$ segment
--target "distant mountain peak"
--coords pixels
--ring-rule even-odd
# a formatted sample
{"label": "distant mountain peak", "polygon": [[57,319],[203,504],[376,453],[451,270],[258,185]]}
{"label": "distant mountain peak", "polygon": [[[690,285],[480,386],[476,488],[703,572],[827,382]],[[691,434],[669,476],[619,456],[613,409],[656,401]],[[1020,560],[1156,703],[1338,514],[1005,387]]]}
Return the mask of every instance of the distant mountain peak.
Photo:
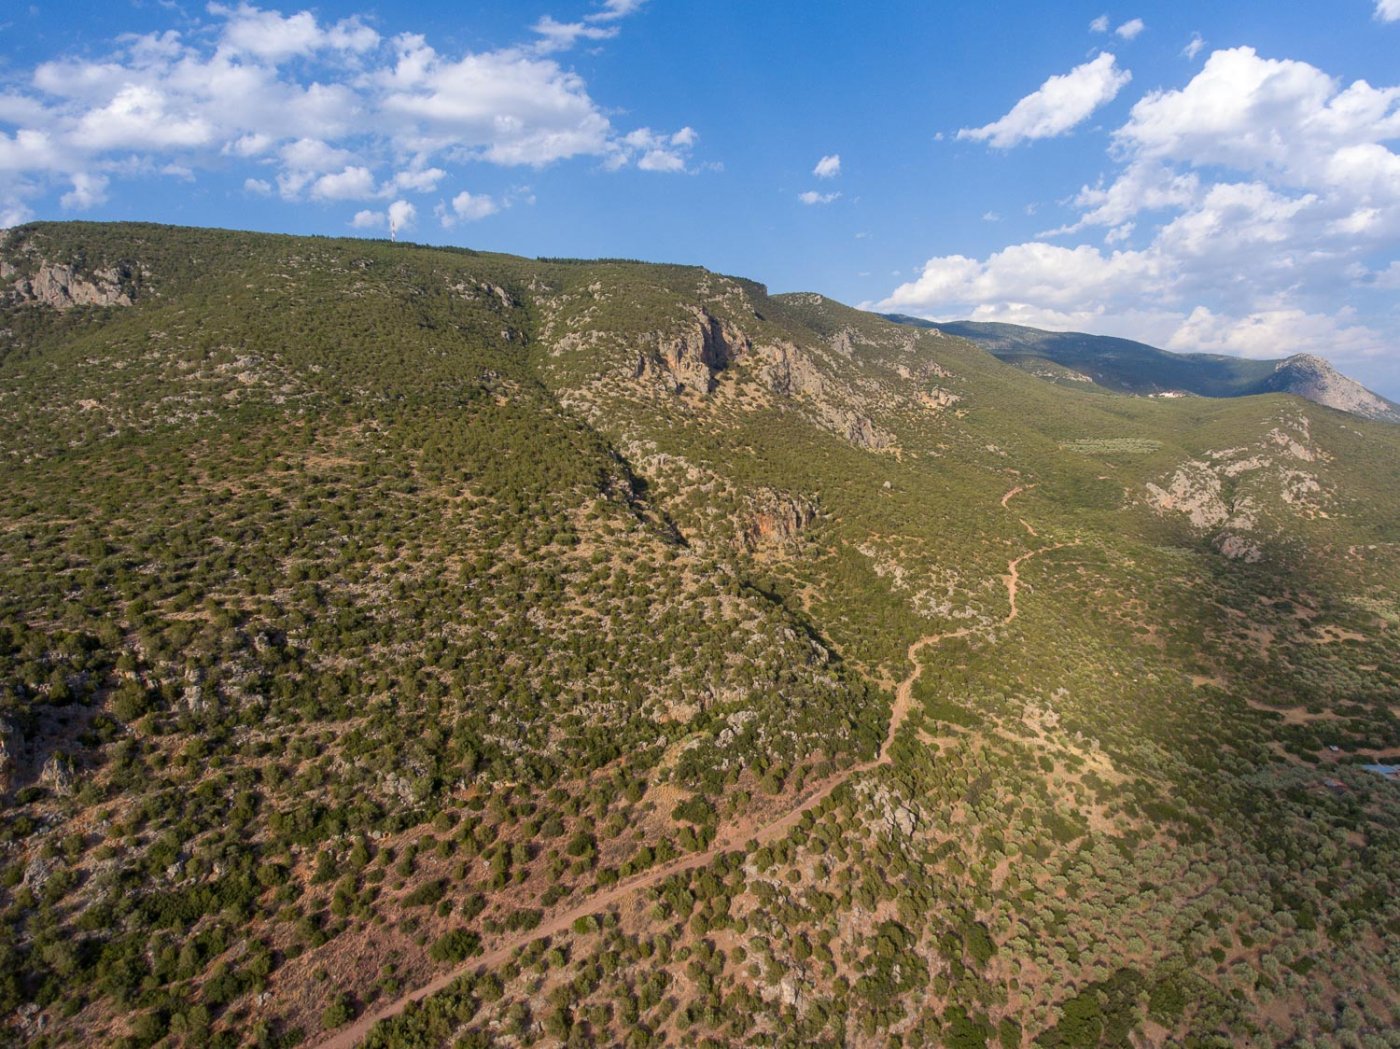
{"label": "distant mountain peak", "polygon": [[1294,355],[1278,363],[1273,374],[1263,385],[1269,391],[1292,393],[1314,402],[1359,416],[1393,422],[1400,422],[1400,407],[1372,392],[1357,382],[1338,372],[1331,362],[1319,356],[1304,353]]}
{"label": "distant mountain peak", "polygon": [[1364,418],[1400,424],[1400,407],[1347,377],[1320,355],[1301,353],[1276,361],[1197,353],[1175,353],[1130,340],[1072,332],[1053,332],[1005,323],[959,322],[937,323],[899,315],[886,315],[886,319],[912,326],[930,328],[969,339],[1000,360],[1052,382],[1089,381],[1116,392],[1140,396],[1171,396],[1189,393],[1210,397],[1237,397],[1268,393],[1286,393]]}

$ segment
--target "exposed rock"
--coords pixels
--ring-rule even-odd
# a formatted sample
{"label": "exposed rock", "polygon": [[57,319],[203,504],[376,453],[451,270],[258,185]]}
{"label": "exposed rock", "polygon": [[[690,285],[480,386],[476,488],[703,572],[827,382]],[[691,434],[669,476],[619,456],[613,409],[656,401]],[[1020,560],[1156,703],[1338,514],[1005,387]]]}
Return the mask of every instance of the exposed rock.
{"label": "exposed rock", "polygon": [[1165,489],[1151,483],[1146,485],[1148,503],[1160,512],[1176,511],[1187,515],[1193,527],[1200,528],[1214,527],[1225,522],[1230,515],[1222,496],[1221,477],[1206,463],[1192,460],[1178,468]]}
{"label": "exposed rock", "polygon": [[1322,405],[1367,418],[1400,423],[1400,407],[1373,393],[1357,382],[1341,374],[1326,359],[1308,354],[1299,354],[1280,361],[1274,372],[1261,386],[1261,390],[1291,393]]}
{"label": "exposed rock", "polygon": [[[43,262],[34,277],[14,279],[11,297],[21,302],[38,303],[62,310],[78,306],[133,306],[136,271],[126,263],[97,270],[88,277],[79,274],[72,265]],[[7,264],[0,272],[0,278],[8,279],[15,276],[16,270]]]}
{"label": "exposed rock", "polygon": [[810,500],[790,495],[771,488],[763,488],[750,497],[751,512],[739,527],[739,544],[749,552],[770,551],[789,551],[795,548],[801,534],[817,517],[817,505]]}
{"label": "exposed rock", "polygon": [[820,372],[797,347],[789,343],[776,343],[761,347],[758,352],[767,362],[763,372],[772,391],[783,396],[820,396],[825,388]]}
{"label": "exposed rock", "polygon": [[76,777],[70,758],[55,751],[46,760],[40,775],[40,783],[52,790],[57,795],[65,797],[72,793]]}
{"label": "exposed rock", "polygon": [[7,719],[0,718],[0,796],[4,796],[14,787],[18,774],[19,755],[23,744],[23,737],[18,726]]}
{"label": "exposed rock", "polygon": [[781,980],[779,984],[779,999],[782,1005],[796,1009],[800,1014],[802,1010],[802,998],[801,983],[797,980],[790,977]]}
{"label": "exposed rock", "polygon": [[1216,539],[1215,544],[1220,553],[1228,559],[1233,560],[1241,560],[1247,563],[1255,563],[1261,560],[1263,556],[1263,551],[1258,545],[1234,534],[1223,533]]}
{"label": "exposed rock", "polygon": [[844,328],[829,337],[828,342],[834,351],[848,358],[853,356],[856,336],[859,334],[850,328]]}
{"label": "exposed rock", "polygon": [[951,407],[963,400],[960,396],[940,387],[935,386],[929,391],[920,393],[919,400],[927,407],[935,411],[941,411]]}
{"label": "exposed rock", "polygon": [[715,376],[751,349],[751,342],[744,333],[700,308],[690,307],[694,322],[676,336],[661,339],[656,348],[639,356],[635,371],[637,378],[662,378],[673,386],[674,391],[695,390],[708,394],[715,388]]}
{"label": "exposed rock", "polygon": [[881,450],[893,446],[893,438],[877,428],[869,418],[856,412],[847,411],[843,415],[843,428],[845,438],[856,446],[870,450]]}

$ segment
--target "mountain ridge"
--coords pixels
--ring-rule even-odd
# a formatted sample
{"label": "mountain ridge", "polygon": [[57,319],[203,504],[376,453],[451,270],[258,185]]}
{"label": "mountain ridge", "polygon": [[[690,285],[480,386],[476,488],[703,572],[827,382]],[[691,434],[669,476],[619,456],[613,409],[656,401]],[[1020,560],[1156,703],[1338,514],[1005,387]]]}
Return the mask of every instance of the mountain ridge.
{"label": "mountain ridge", "polygon": [[[1112,391],[1143,396],[1168,396],[1187,393],[1211,397],[1240,397],[1272,392],[1290,393],[1319,404],[1365,418],[1400,423],[1400,406],[1342,374],[1326,359],[1305,352],[1281,359],[1257,360],[1214,354],[1166,351],[1134,340],[1076,332],[1051,331],[1000,322],[935,322],[898,314],[881,314],[896,323],[942,331],[970,339],[1004,361],[1053,381],[1091,381]],[[1068,369],[1068,373],[1044,369],[1046,364]]]}

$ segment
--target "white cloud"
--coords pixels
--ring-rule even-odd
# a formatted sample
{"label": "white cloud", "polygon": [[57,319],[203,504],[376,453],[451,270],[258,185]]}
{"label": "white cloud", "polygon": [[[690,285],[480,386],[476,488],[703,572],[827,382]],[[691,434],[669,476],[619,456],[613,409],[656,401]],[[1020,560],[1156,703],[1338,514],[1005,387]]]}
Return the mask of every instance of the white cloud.
{"label": "white cloud", "polygon": [[829,204],[840,198],[841,194],[837,192],[825,193],[825,194],[815,191],[806,191],[799,194],[798,198],[803,204],[808,206]]}
{"label": "white cloud", "polygon": [[1194,60],[1205,47],[1205,41],[1199,32],[1193,32],[1192,37],[1184,47],[1181,52],[1182,56],[1189,60]]}
{"label": "white cloud", "polygon": [[642,8],[646,0],[604,0],[601,10],[594,14],[587,16],[587,21],[600,22],[623,18],[635,13]]}
{"label": "white cloud", "polygon": [[[274,186],[284,199],[333,201],[434,191],[452,167],[474,162],[541,167],[579,157],[595,157],[612,169],[633,165],[648,171],[691,171],[691,153],[699,137],[692,127],[666,134],[640,129],[641,141],[615,126],[581,77],[543,54],[583,40],[603,40],[618,33],[616,22],[640,10],[640,0],[608,0],[578,22],[564,23],[546,16],[534,25],[541,44],[453,54],[438,53],[422,35],[402,34],[389,41],[356,17],[327,22],[310,9],[286,13],[245,3],[208,5],[208,17],[181,30],[119,37],[108,55],[47,60],[28,72],[12,69],[8,83],[28,85],[0,91],[0,207],[70,186],[79,174],[93,187],[99,177],[115,179],[172,167],[194,173],[253,161],[260,170],[242,173],[255,184]],[[81,207],[101,194],[72,190],[68,198]]]}
{"label": "white cloud", "polygon": [[690,152],[699,137],[693,128],[687,126],[668,136],[656,133],[647,128],[640,128],[622,137],[614,146],[614,152],[608,159],[605,166],[614,171],[635,159],[638,170],[653,172],[674,173],[687,171]]}
{"label": "white cloud", "polygon": [[1377,288],[1392,290],[1400,290],[1400,261],[1393,261],[1386,270],[1374,274],[1372,285]]}
{"label": "white cloud", "polygon": [[1093,19],[1089,25],[1090,31],[1096,33],[1106,33],[1110,26],[1110,20],[1108,14],[1104,14]]}
{"label": "white cloud", "polygon": [[351,221],[352,227],[358,229],[382,229],[387,223],[387,217],[385,213],[372,210],[361,210],[354,215]]}
{"label": "white cloud", "polygon": [[380,190],[381,195],[387,196],[406,191],[425,193],[433,191],[441,180],[446,177],[447,171],[433,166],[432,168],[414,168],[395,173],[387,185]]}
{"label": "white cloud", "polygon": [[449,228],[459,221],[477,221],[496,213],[501,210],[500,206],[490,195],[478,194],[462,191],[453,198],[450,205],[450,212],[442,208],[438,214],[443,226]]}
{"label": "white cloud", "polygon": [[1058,136],[1077,126],[1101,106],[1112,100],[1131,78],[1131,72],[1117,68],[1115,56],[1106,52],[1089,62],[1075,68],[1070,73],[1051,77],[1034,92],[1023,98],[1002,118],[981,128],[958,130],[957,138],[991,142],[992,147],[1008,149],[1024,141]]}
{"label": "white cloud", "polygon": [[1167,341],[1166,348],[1181,351],[1222,353],[1258,359],[1277,358],[1303,352],[1352,359],[1373,356],[1384,349],[1384,342],[1375,331],[1354,322],[1354,316],[1346,310],[1333,314],[1311,313],[1295,308],[1281,308],[1256,312],[1240,317],[1221,316],[1202,306],[1196,308]]}
{"label": "white cloud", "polygon": [[358,52],[368,51],[379,43],[379,34],[355,18],[347,19],[329,27],[322,27],[311,12],[303,11],[288,17],[274,11],[264,11],[245,3],[233,8],[211,3],[209,12],[227,18],[220,44],[227,50],[275,62],[325,49]]}
{"label": "white cloud", "polygon": [[338,200],[362,200],[374,196],[376,187],[374,175],[366,166],[350,166],[337,173],[323,175],[312,184],[309,195],[314,199],[333,201]]}
{"label": "white cloud", "polygon": [[819,178],[830,178],[838,176],[841,170],[841,159],[839,154],[823,155],[813,169],[812,174]]}
{"label": "white cloud", "polygon": [[404,200],[398,200],[390,204],[387,212],[390,226],[398,232],[402,232],[413,228],[416,220],[416,207],[411,203]]}
{"label": "white cloud", "polygon": [[1196,175],[1178,173],[1159,163],[1144,161],[1129,166],[1112,184],[1081,188],[1073,202],[1082,212],[1077,222],[1048,232],[1043,236],[1056,236],[1076,232],[1088,226],[1119,226],[1142,211],[1184,207],[1197,197],[1200,182]]}
{"label": "white cloud", "polygon": [[[1260,58],[1251,48],[1214,52],[1184,87],[1151,92],[1134,106],[1126,123],[1114,133],[1109,153],[1114,172],[1072,198],[1073,220],[1029,243],[1014,244],[980,259],[948,254],[929,259],[919,276],[896,287],[877,308],[934,317],[962,316],[1127,336],[1174,348],[1274,357],[1305,351],[1365,364],[1397,339],[1394,309],[1365,318],[1337,308],[1337,302],[1358,287],[1387,293],[1400,287],[1400,182],[1400,158],[1388,145],[1400,135],[1400,88],[1341,82],[1304,62]],[[1044,240],[1101,230],[1103,244],[1054,244]]]}
{"label": "white cloud", "polygon": [[397,137],[425,150],[452,148],[473,152],[496,164],[541,166],[580,155],[599,155],[608,151],[613,135],[611,124],[592,101],[581,78],[560,68],[553,60],[528,57],[510,51],[470,54],[456,61],[444,60],[420,41],[400,39],[401,51],[381,107],[389,119],[401,121]]}
{"label": "white cloud", "polygon": [[1379,21],[1390,22],[1400,20],[1400,0],[1377,0],[1376,5],[1375,16]]}
{"label": "white cloud", "polygon": [[243,187],[246,192],[254,195],[263,196],[269,196],[272,192],[273,188],[271,184],[267,181],[250,177],[245,180]]}
{"label": "white cloud", "polygon": [[1305,62],[1260,58],[1251,47],[1214,52],[1199,72],[1183,90],[1151,92],[1134,106],[1128,123],[1115,134],[1120,148],[1135,155],[1182,162],[1198,167],[1215,165],[1278,177],[1291,184],[1308,185],[1318,178],[1340,149],[1400,137],[1400,88],[1378,89],[1361,80],[1340,91],[1337,81]]}
{"label": "white cloud", "polygon": [[1141,18],[1134,18],[1118,26],[1115,30],[1116,35],[1125,40],[1130,41],[1136,38],[1145,28],[1145,24]]}
{"label": "white cloud", "polygon": [[72,190],[62,196],[60,203],[64,208],[74,210],[85,210],[105,202],[108,179],[104,176],[79,172],[72,176]]}
{"label": "white cloud", "polygon": [[562,23],[546,14],[532,27],[532,31],[542,38],[536,45],[538,51],[545,52],[569,50],[581,39],[595,41],[614,38],[619,32],[618,27],[591,25],[584,22]]}
{"label": "white cloud", "polygon": [[29,221],[33,218],[33,213],[22,205],[7,203],[0,203],[0,230],[8,229]]}

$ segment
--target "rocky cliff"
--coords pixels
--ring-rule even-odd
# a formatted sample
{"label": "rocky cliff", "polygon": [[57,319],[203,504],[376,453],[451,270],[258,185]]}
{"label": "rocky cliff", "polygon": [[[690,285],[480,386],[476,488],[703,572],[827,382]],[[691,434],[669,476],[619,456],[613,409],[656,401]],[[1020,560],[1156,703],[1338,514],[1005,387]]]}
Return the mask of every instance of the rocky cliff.
{"label": "rocky cliff", "polygon": [[1299,354],[1281,361],[1272,375],[1261,384],[1259,392],[1279,392],[1290,393],[1322,405],[1367,418],[1400,423],[1400,407],[1338,372],[1326,359],[1308,354]]}

